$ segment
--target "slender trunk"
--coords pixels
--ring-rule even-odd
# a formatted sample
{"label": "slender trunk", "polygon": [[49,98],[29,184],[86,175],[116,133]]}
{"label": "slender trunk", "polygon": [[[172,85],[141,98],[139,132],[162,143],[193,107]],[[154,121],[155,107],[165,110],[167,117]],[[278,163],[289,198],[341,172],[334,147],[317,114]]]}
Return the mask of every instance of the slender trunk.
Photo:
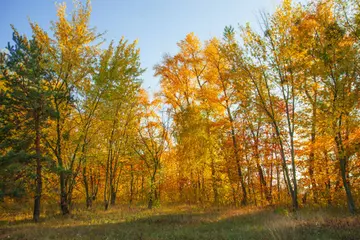
{"label": "slender trunk", "polygon": [[81,161],[79,164],[79,169],[80,167],[81,162],[83,163],[82,172],[83,181],[85,190],[86,198],[86,206],[87,208],[91,208],[92,204],[92,198],[90,194],[88,175],[87,168],[87,159],[86,155],[87,149],[87,128],[85,128],[85,135],[83,140],[82,151]]}
{"label": "slender trunk", "polygon": [[260,188],[264,191],[266,200],[269,201],[270,201],[271,197],[269,194],[269,193],[268,189],[266,185],[266,181],[264,175],[263,170],[259,162],[257,162],[257,166],[259,177]]}
{"label": "slender trunk", "polygon": [[349,211],[351,214],[355,214],[356,210],[355,203],[352,194],[350,186],[350,184],[348,181],[346,171],[347,158],[346,153],[344,147],[342,143],[341,134],[339,130],[335,138],[335,139],[338,155],[339,162],[340,166],[340,171],[343,184],[346,194],[347,198],[347,202]]}
{"label": "slender trunk", "polygon": [[149,198],[148,205],[148,209],[152,209],[153,205],[154,197],[154,188],[155,182],[155,178],[154,174],[151,178],[150,187]]}
{"label": "slender trunk", "polygon": [[66,215],[70,213],[68,206],[68,198],[66,188],[66,178],[65,171],[63,163],[61,148],[61,142],[62,136],[61,132],[60,113],[59,105],[57,101],[55,101],[56,106],[56,110],[58,114],[58,116],[56,120],[56,129],[57,135],[56,148],[56,152],[58,163],[60,169],[59,173],[60,181],[60,202],[61,210],[63,215]]}
{"label": "slender trunk", "polygon": [[108,204],[107,193],[108,177],[108,164],[107,162],[106,167],[105,179],[104,190],[104,209],[107,210],[108,208],[108,206],[109,202]]}
{"label": "slender trunk", "polygon": [[66,215],[70,213],[68,206],[68,195],[66,191],[66,186],[65,181],[66,179],[65,174],[63,170],[61,170],[60,175],[60,192],[61,196],[60,197],[60,201],[62,213],[64,215]]}
{"label": "slender trunk", "polygon": [[98,193],[98,189],[100,182],[100,173],[98,169],[97,171],[99,172],[94,173],[90,167],[90,181],[91,201],[90,203],[92,204],[93,201],[95,201]]}
{"label": "slender trunk", "polygon": [[155,183],[154,192],[154,201],[157,201],[158,199],[158,190],[156,186],[156,185]]}
{"label": "slender trunk", "polygon": [[[109,145],[108,154],[107,158],[106,167],[105,179],[104,190],[104,206],[105,210],[107,210],[109,205],[108,198],[108,191],[109,193],[108,186],[110,181],[111,183],[111,177],[108,175],[112,173],[111,172],[110,168],[112,155],[112,141],[110,138]],[[113,133],[113,130],[112,131]]]}
{"label": "slender trunk", "polygon": [[263,197],[263,191],[265,194],[265,196],[268,201],[268,192],[264,175],[263,170],[260,164],[260,155],[258,147],[259,143],[258,139],[256,137],[255,140],[255,147],[254,145],[256,163],[256,167],[258,171],[259,177],[260,190],[261,200]]}
{"label": "slender trunk", "polygon": [[197,202],[197,187],[196,180],[194,180],[194,175],[192,171],[191,172],[191,176],[190,174],[191,179],[192,195],[193,196],[191,200],[193,202],[196,204]]}
{"label": "slender trunk", "polygon": [[276,170],[277,186],[277,199],[279,204],[281,199],[280,192],[280,173],[279,164],[276,165]]}
{"label": "slender trunk", "polygon": [[197,201],[201,203],[202,203],[202,199],[201,184],[200,174],[198,171],[197,176],[197,194],[198,196]]}
{"label": "slender trunk", "polygon": [[[267,187],[263,169],[260,163],[260,159],[259,142],[259,137],[260,125],[259,123],[257,130],[256,128],[256,133],[251,124],[250,127],[254,143],[254,151],[256,163],[257,171],[258,169],[260,187],[261,193],[261,199],[263,195],[263,191],[265,193],[265,197],[267,201],[270,201],[271,199],[271,194],[269,194],[269,191]],[[267,149],[267,145],[265,145],[265,149]]]}
{"label": "slender trunk", "polygon": [[208,192],[206,191],[205,184],[205,180],[204,171],[202,174],[202,187],[203,185],[202,192],[203,192],[202,195],[205,196],[207,201],[208,201],[209,203],[210,199]]}
{"label": "slender trunk", "polygon": [[[293,184],[291,193],[293,210],[298,210],[297,185],[296,168],[295,159],[294,138],[294,124],[295,118],[294,120],[295,113],[294,115],[295,109],[295,99],[293,94],[292,99],[292,110],[290,114],[290,110],[288,100],[285,101],[286,111],[287,120],[288,124],[288,130],[290,141],[290,148],[291,162],[293,179],[292,180]],[[283,92],[283,94],[285,100],[285,95]],[[291,186],[291,184],[288,185]]]}
{"label": "slender trunk", "polygon": [[144,171],[141,176],[141,198],[143,203],[145,203],[145,191],[144,184],[145,180],[144,175]]}
{"label": "slender trunk", "polygon": [[83,179],[85,191],[86,197],[86,206],[87,208],[91,208],[92,206],[92,196],[90,194],[89,183],[87,177],[87,171],[86,162],[85,165],[83,168]]}
{"label": "slender trunk", "polygon": [[130,167],[130,172],[131,176],[130,181],[130,192],[129,207],[131,207],[133,201],[134,189],[133,184],[134,186],[134,177],[133,168],[133,164],[131,164]]}
{"label": "slender trunk", "polygon": [[156,163],[155,162],[154,170],[153,168],[153,173],[151,177],[150,185],[149,200],[148,205],[148,209],[152,209],[153,205],[154,197],[154,191],[156,187],[156,177],[157,169],[158,167]]}
{"label": "slender trunk", "polygon": [[316,186],[316,181],[314,175],[314,166],[315,158],[314,147],[316,139],[316,119],[317,111],[315,103],[316,103],[316,94],[315,96],[315,102],[313,105],[312,117],[311,130],[311,145],[309,157],[309,175],[311,184],[311,188],[313,196],[314,203],[316,203],[318,202]]}
{"label": "slender trunk", "polygon": [[42,170],[41,159],[40,138],[40,121],[39,116],[36,112],[35,115],[35,130],[36,134],[35,139],[36,159],[36,189],[34,201],[34,205],[33,220],[38,223],[40,216],[40,203],[42,191]]}
{"label": "slender trunk", "polygon": [[236,164],[241,187],[242,188],[243,196],[241,203],[242,205],[246,205],[247,203],[247,193],[246,188],[243,177],[240,161],[238,150],[238,147],[236,138],[234,125],[233,120],[230,109],[231,108],[227,107],[227,111],[229,120],[231,127],[231,131],[233,147]]}
{"label": "slender trunk", "polygon": [[[284,176],[284,178],[287,188],[292,200],[292,205],[294,210],[298,209],[298,206],[297,193],[293,188],[291,184],[291,180],[289,174],[289,170],[287,166],[285,153],[283,141],[282,142],[280,130],[275,122],[273,122],[275,129],[277,138],[278,138],[280,149],[280,154],[282,161],[282,165]],[[296,183],[296,174],[292,177],[294,177],[294,183]],[[292,162],[294,160],[292,155]],[[295,171],[295,169],[292,170]]]}
{"label": "slender trunk", "polygon": [[255,206],[257,206],[258,203],[257,198],[255,191],[256,187],[255,187],[253,179],[249,176],[251,176],[251,171],[252,170],[248,169],[248,183],[249,193],[250,195],[252,191],[252,194]]}
{"label": "slender trunk", "polygon": [[116,199],[116,192],[117,194],[115,187],[112,185],[110,188],[110,203],[111,205],[115,205]]}
{"label": "slender trunk", "polygon": [[327,202],[328,206],[330,206],[332,205],[331,190],[331,184],[329,168],[328,163],[328,154],[326,150],[323,151],[324,157],[325,167],[326,181],[325,185],[326,189]]}
{"label": "slender trunk", "polygon": [[158,188],[157,186],[158,190],[158,194],[156,199],[159,203],[161,199],[161,177],[158,181]]}
{"label": "slender trunk", "polygon": [[230,170],[228,166],[227,167],[227,173],[230,185],[232,190],[232,194],[234,207],[237,207],[237,201],[236,194],[236,190],[233,185],[231,179]]}
{"label": "slender trunk", "polygon": [[272,203],[272,193],[273,183],[272,185],[273,179],[273,162],[271,162],[270,165],[270,174],[269,189],[269,199],[268,199],[270,203],[271,205]]}
{"label": "slender trunk", "polygon": [[105,210],[107,210],[109,206],[109,199],[110,201],[114,200],[115,201],[112,196],[113,187],[113,183],[115,176],[113,176],[113,169],[114,155],[116,154],[114,148],[114,137],[116,129],[117,120],[117,116],[119,109],[119,104],[118,106],[117,104],[114,118],[112,122],[111,132],[110,133],[110,137],[108,141],[108,149],[106,165],[105,183],[104,188],[104,202]]}
{"label": "slender trunk", "polygon": [[214,195],[214,203],[217,207],[219,202],[218,199],[218,191],[216,179],[216,175],[215,164],[213,157],[211,157],[211,164],[212,180],[212,184]]}
{"label": "slender trunk", "polygon": [[309,175],[311,186],[311,187],[313,198],[314,203],[316,203],[318,202],[317,197],[316,185],[316,181],[314,177],[314,154],[312,151],[309,155]]}
{"label": "slender trunk", "polygon": [[247,203],[247,193],[245,185],[241,168],[240,160],[238,151],[238,147],[235,132],[235,130],[233,118],[229,107],[228,104],[228,102],[226,102],[226,108],[229,120],[231,127],[231,131],[234,154],[237,168],[237,170],[238,174],[242,190],[243,194],[242,202],[241,203],[242,205],[246,205]]}
{"label": "slender trunk", "polygon": [[355,214],[356,210],[355,203],[353,199],[351,190],[350,185],[350,184],[347,179],[346,174],[346,158],[342,157],[341,159],[340,157],[340,161],[341,175],[342,179],[346,194],[348,207],[350,213]]}
{"label": "slender trunk", "polygon": [[88,186],[85,188],[86,192],[86,206],[89,210],[92,206],[93,196],[90,195]]}
{"label": "slender trunk", "polygon": [[293,180],[293,184],[292,201],[293,209],[296,210],[299,208],[298,201],[298,199],[297,194],[298,196],[297,189],[297,180],[296,173],[295,156],[294,145],[293,134],[291,134],[291,160],[292,166]]}

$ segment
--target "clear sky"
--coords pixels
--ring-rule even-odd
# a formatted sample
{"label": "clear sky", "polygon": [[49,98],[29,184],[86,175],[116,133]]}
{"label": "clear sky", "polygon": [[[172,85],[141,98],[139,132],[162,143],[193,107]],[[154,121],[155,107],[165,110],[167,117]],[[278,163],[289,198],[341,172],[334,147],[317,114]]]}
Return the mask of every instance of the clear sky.
{"label": "clear sky", "polygon": [[[238,26],[249,22],[253,25],[257,25],[260,10],[272,13],[282,0],[92,0],[92,7],[91,24],[97,28],[98,32],[105,32],[106,45],[113,38],[116,42],[123,36],[131,41],[138,39],[138,46],[141,52],[142,67],[147,69],[143,76],[145,88],[151,91],[159,89],[158,79],[154,77],[153,66],[161,61],[162,57],[165,53],[175,54],[177,50],[176,43],[184,38],[188,32],[193,32],[202,40],[206,40],[212,37],[222,37],[223,28],[228,25]],[[31,34],[28,18],[38,23],[43,29],[48,30],[51,20],[56,20],[56,11],[55,2],[65,2],[61,0],[1,0],[0,5],[2,10],[0,16],[0,49],[5,47],[13,35],[9,24],[14,24],[20,33]],[[71,10],[72,0],[66,0],[67,6]]]}

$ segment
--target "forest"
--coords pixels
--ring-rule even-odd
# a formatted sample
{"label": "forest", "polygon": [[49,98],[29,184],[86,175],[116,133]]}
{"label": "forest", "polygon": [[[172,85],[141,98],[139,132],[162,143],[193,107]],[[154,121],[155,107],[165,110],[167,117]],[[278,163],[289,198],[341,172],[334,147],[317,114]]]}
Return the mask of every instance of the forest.
{"label": "forest", "polygon": [[90,25],[91,3],[75,1],[73,10],[68,12],[65,4],[57,4],[57,17],[51,24],[51,31],[45,31],[38,23],[29,21],[32,35],[26,36],[13,27],[13,37],[0,54],[0,239],[280,239],[360,239],[360,218],[357,213],[360,202],[360,0],[315,0],[306,4],[284,0],[273,13],[260,12],[258,26],[224,26],[223,36],[200,40],[195,33],[190,33],[176,43],[177,53],[164,55],[153,68],[160,82],[159,90],[153,94],[142,87],[143,71],[137,41],[132,42],[121,36],[107,45],[103,41],[105,36]]}

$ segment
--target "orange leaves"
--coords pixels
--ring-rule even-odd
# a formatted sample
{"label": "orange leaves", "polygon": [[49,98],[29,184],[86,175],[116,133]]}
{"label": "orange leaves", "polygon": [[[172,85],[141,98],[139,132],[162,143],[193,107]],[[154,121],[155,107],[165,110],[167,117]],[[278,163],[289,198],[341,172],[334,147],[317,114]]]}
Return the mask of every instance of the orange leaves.
{"label": "orange leaves", "polygon": [[350,133],[349,138],[344,141],[344,145],[346,146],[347,150],[349,156],[351,156],[356,153],[359,153],[360,151],[360,128],[358,127],[357,127]]}
{"label": "orange leaves", "polygon": [[[191,55],[195,54],[201,51],[201,44],[200,40],[196,37],[194,33],[193,32],[188,34],[187,34],[184,40],[182,40],[177,44],[180,49],[182,55],[186,58],[191,57]],[[195,60],[194,58],[193,60]]]}
{"label": "orange leaves", "polygon": [[189,34],[186,38],[178,43],[180,50],[180,52],[174,56],[164,56],[163,61],[161,64],[155,66],[155,75],[161,77],[161,83],[162,91],[167,103],[171,104],[173,108],[182,108],[186,106],[190,106],[195,103],[196,96],[196,92],[203,84],[202,76],[205,66],[201,55],[200,42],[193,34]]}
{"label": "orange leaves", "polygon": [[139,102],[142,105],[148,104],[149,99],[147,91],[142,88],[141,87],[138,94]]}

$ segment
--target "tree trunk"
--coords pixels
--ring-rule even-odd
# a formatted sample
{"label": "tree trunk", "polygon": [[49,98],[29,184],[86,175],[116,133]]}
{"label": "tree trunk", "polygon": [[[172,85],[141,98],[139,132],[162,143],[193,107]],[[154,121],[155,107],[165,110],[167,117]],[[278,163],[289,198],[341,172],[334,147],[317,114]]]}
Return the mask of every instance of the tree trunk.
{"label": "tree trunk", "polygon": [[[87,168],[85,165],[83,168],[83,179],[85,191],[86,197],[86,206],[88,209],[92,207],[92,197],[90,195],[89,183],[87,177]],[[85,162],[84,164],[86,164]]]}
{"label": "tree trunk", "polygon": [[144,181],[145,183],[144,175],[144,171],[141,176],[141,196],[142,202],[144,205],[145,201],[145,194]]}
{"label": "tree trunk", "polygon": [[60,173],[60,193],[61,191],[60,201],[62,213],[64,215],[66,215],[70,213],[68,206],[68,198],[66,190],[65,181],[65,175],[63,169]]}
{"label": "tree trunk", "polygon": [[326,150],[323,151],[324,157],[325,166],[326,182],[325,181],[326,193],[328,207],[332,205],[331,186],[330,174],[329,170],[328,161],[328,154]]}
{"label": "tree trunk", "polygon": [[86,202],[86,206],[88,209],[92,208],[92,197],[88,196],[90,197],[87,197]]}
{"label": "tree trunk", "polygon": [[[347,169],[348,155],[343,142],[342,130],[343,128],[343,121],[342,114],[340,114],[340,115],[333,124],[334,129],[336,130],[334,139],[335,141],[337,156],[340,166],[340,173],[345,191],[346,193],[348,209],[351,214],[355,214],[356,213],[356,209],[350,186],[350,183],[348,182]],[[348,137],[348,132],[346,132],[345,139],[349,138]]]}
{"label": "tree trunk", "polygon": [[279,164],[276,164],[276,171],[277,187],[277,198],[279,204],[281,199],[280,190],[280,173]]}
{"label": "tree trunk", "polygon": [[[214,195],[214,202],[215,206],[218,206],[219,201],[218,198],[218,191],[217,187],[216,176],[215,163],[213,157],[211,157],[211,164],[212,180],[212,184]],[[204,184],[203,187],[204,189]]]}
{"label": "tree trunk", "polygon": [[[275,128],[276,134],[276,135],[278,139],[280,147],[280,154],[282,161],[282,166],[284,175],[284,179],[290,195],[292,200],[292,205],[294,210],[298,209],[298,202],[297,195],[297,191],[294,190],[291,184],[291,180],[289,174],[289,170],[287,166],[285,153],[283,141],[282,142],[280,130],[274,120],[273,122]],[[296,175],[295,173],[294,178],[294,183],[296,183],[296,178],[295,180]],[[293,162],[294,158],[293,160],[292,158],[292,164]],[[295,171],[295,169],[292,170]]]}
{"label": "tree trunk", "polygon": [[115,187],[113,186],[110,187],[111,192],[110,195],[111,193],[110,198],[110,203],[111,205],[115,205],[116,199],[116,192],[117,194]]}
{"label": "tree trunk", "polygon": [[61,122],[60,115],[59,103],[55,99],[56,110],[58,114],[57,118],[56,119],[56,130],[57,134],[56,139],[57,137],[56,146],[56,156],[58,161],[58,165],[60,169],[59,173],[60,181],[60,205],[63,216],[70,213],[67,203],[66,181],[65,171],[61,154],[62,154],[61,149],[61,142],[62,136],[61,131],[60,120]]}
{"label": "tree trunk", "polygon": [[346,193],[348,209],[351,214],[355,214],[356,213],[356,209],[350,186],[350,184],[348,181],[346,171],[347,158],[345,150],[343,145],[340,133],[339,130],[335,138],[335,139],[338,155],[340,166],[340,171],[343,184]]}
{"label": "tree trunk", "polygon": [[[62,214],[65,215],[70,213],[68,206],[68,200],[66,188],[66,182],[65,184],[66,179],[65,172],[63,168],[63,165],[62,158],[59,154],[58,159],[60,169],[61,167],[60,171],[59,176],[60,174],[60,202]],[[60,146],[59,144],[59,148],[60,150]]]}
{"label": "tree trunk", "polygon": [[134,178],[133,167],[133,163],[132,165],[131,163],[130,168],[131,166],[130,171],[131,176],[130,181],[130,192],[129,207],[131,207],[133,201],[134,189]]}
{"label": "tree trunk", "polygon": [[154,191],[154,185],[155,181],[154,177],[151,177],[150,190],[149,194],[148,209],[152,209],[153,205]]}
{"label": "tree trunk", "polygon": [[268,201],[269,201],[271,205],[272,203],[272,195],[273,183],[272,185],[273,179],[273,162],[271,162],[270,165],[270,174],[269,189],[269,197]]}
{"label": "tree trunk", "polygon": [[[311,134],[311,145],[309,157],[309,174],[314,203],[318,203],[316,186],[316,181],[314,177],[314,166],[315,158],[314,147],[316,139],[316,112],[317,114],[316,107],[315,103],[313,105],[312,117]],[[316,102],[316,94],[315,96],[315,100]]]}
{"label": "tree trunk", "polygon": [[247,203],[247,194],[246,187],[244,181],[242,172],[241,167],[238,150],[238,147],[235,133],[235,129],[231,112],[229,107],[227,105],[227,111],[229,120],[231,127],[231,131],[234,154],[237,168],[237,170],[238,174],[242,190],[243,194],[243,197],[241,203],[242,205],[246,205]]}
{"label": "tree trunk", "polygon": [[40,216],[40,204],[42,189],[42,172],[41,159],[40,138],[40,120],[38,114],[35,114],[35,130],[36,134],[35,139],[36,159],[36,189],[34,203],[34,207],[33,220],[38,223]]}
{"label": "tree trunk", "polygon": [[340,158],[341,175],[347,198],[347,202],[349,211],[351,214],[355,214],[356,212],[355,202],[354,202],[351,191],[350,185],[347,179],[346,174],[346,160],[344,157]]}
{"label": "tree trunk", "polygon": [[241,188],[242,188],[243,196],[241,203],[242,205],[246,205],[247,203],[247,193],[245,185],[241,168],[240,160],[238,154],[238,149],[236,140],[235,131],[233,127],[232,126],[232,131],[231,129],[232,134],[232,138],[234,150],[235,159],[237,168],[238,175],[240,180]]}
{"label": "tree trunk", "polygon": [[[258,169],[260,187],[261,193],[261,198],[263,194],[264,191],[266,200],[270,202],[271,198],[271,194],[269,194],[269,191],[267,187],[265,178],[262,166],[261,167],[260,160],[259,141],[259,137],[260,125],[258,125],[256,132],[253,129],[252,125],[250,125],[251,132],[253,137],[254,145],[254,152],[256,163],[257,171]],[[267,149],[267,147],[269,146],[265,145],[265,149]]]}
{"label": "tree trunk", "polygon": [[98,188],[100,181],[100,176],[99,169],[97,173],[94,173],[91,168],[90,170],[90,186],[91,194],[90,199],[91,197],[91,203],[96,200],[96,199],[98,192]]}

